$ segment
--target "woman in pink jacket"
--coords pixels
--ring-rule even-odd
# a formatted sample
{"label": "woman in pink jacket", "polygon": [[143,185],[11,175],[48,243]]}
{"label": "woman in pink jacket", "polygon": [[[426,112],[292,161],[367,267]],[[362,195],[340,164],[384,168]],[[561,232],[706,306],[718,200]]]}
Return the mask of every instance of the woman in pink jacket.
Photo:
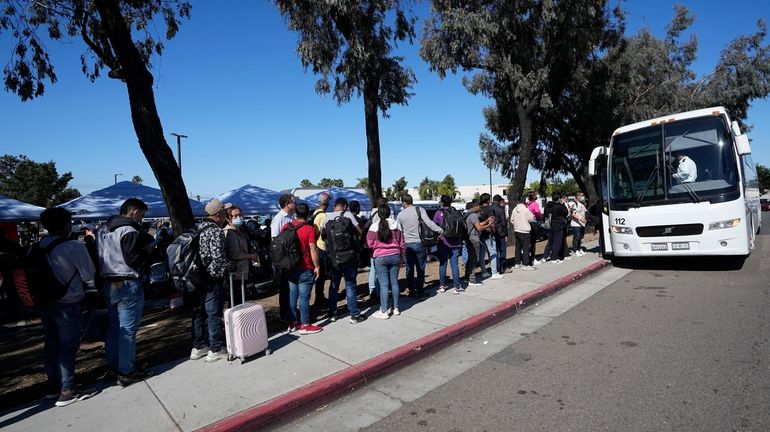
{"label": "woman in pink jacket", "polygon": [[371,315],[375,319],[388,319],[390,314],[388,290],[392,291],[393,306],[392,315],[400,315],[398,304],[399,295],[398,276],[399,270],[403,261],[402,257],[405,253],[405,245],[402,230],[398,223],[391,216],[389,205],[382,205],[377,208],[378,223],[372,224],[366,235],[367,243],[372,252],[377,278],[380,288],[380,310]]}

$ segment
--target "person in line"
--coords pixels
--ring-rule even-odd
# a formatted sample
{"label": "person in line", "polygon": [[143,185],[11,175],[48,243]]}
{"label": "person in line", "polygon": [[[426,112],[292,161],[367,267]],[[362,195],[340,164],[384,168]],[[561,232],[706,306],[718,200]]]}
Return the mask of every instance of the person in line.
{"label": "person in line", "polygon": [[[244,221],[241,207],[232,204],[227,210],[227,225],[224,229],[225,238],[226,256],[228,260],[235,269],[233,276],[233,283],[238,286],[243,281],[249,281],[251,263],[258,261],[259,257],[256,253],[250,252],[250,246],[249,236],[244,227]],[[233,299],[234,305],[237,304],[237,300]]]}
{"label": "person in line", "polygon": [[[294,219],[294,213],[296,205],[294,196],[290,194],[282,194],[279,198],[279,205],[281,209],[272,220],[271,225],[271,239],[274,239],[281,231],[286,224],[291,223]],[[277,267],[273,266],[274,281],[277,285],[279,293],[279,306],[280,308],[279,319],[286,323],[290,323],[289,306],[288,300],[289,292],[289,288],[287,278],[287,272]]]}
{"label": "person in line", "polygon": [[495,219],[495,229],[493,235],[496,244],[499,273],[505,273],[506,267],[507,247],[508,225],[505,208],[506,203],[504,199],[501,195],[497,194],[492,198],[492,203],[489,207]]}
{"label": "person in line", "polygon": [[[447,263],[449,263],[452,272],[453,290],[454,295],[462,292],[462,284],[459,272],[459,259],[462,248],[463,237],[447,237],[445,232],[440,238],[438,246],[439,270],[439,280],[440,284],[438,291],[442,293],[448,290],[446,278]],[[446,212],[458,212],[452,206],[452,199],[447,195],[441,195],[440,200],[441,207],[435,214],[433,220],[437,226],[443,226]]]}
{"label": "person in line", "polygon": [[144,380],[151,376],[151,372],[138,369],[135,365],[136,337],[144,308],[144,278],[153,246],[147,240],[149,236],[143,235],[141,222],[149,207],[138,198],[129,198],[120,207],[120,214],[110,217],[105,225],[98,230],[97,249],[100,275],[103,281],[104,297],[108,311],[108,324],[105,347],[108,375],[116,374],[118,384],[124,387]]}
{"label": "person in line", "polygon": [[[396,219],[402,229],[406,246],[406,277],[411,296],[421,299],[428,297],[424,290],[425,272],[427,257],[426,247],[422,244],[420,234],[420,221],[426,225],[435,232],[443,234],[443,230],[438,226],[427,216],[427,212],[423,209],[416,208],[413,204],[413,197],[409,194],[404,194],[401,200],[403,209],[398,215]],[[415,270],[416,269],[417,276],[415,279]]]}
{"label": "person in line", "polygon": [[61,241],[67,238],[71,230],[71,212],[59,207],[45,209],[40,216],[41,223],[50,235],[41,240],[38,246],[42,248],[53,247],[47,255],[53,275],[62,284],[66,284],[67,290],[62,298],[52,305],[39,308],[44,337],[44,367],[51,392],[49,398],[56,398],[55,406],[61,407],[92,397],[98,392],[94,389],[76,388],[75,363],[80,341],[82,322],[82,302],[85,296],[84,286],[94,284],[95,271],[93,263],[84,245],[74,240]]}
{"label": "person in line", "polygon": [[480,238],[482,245],[479,256],[479,264],[482,270],[482,278],[490,277],[490,273],[487,272],[485,261],[485,252],[489,255],[491,274],[491,279],[502,279],[503,277],[500,271],[500,262],[498,258],[496,240],[495,242],[496,224],[496,219],[490,206],[490,194],[484,192],[480,198],[481,209],[479,213],[479,221],[482,222],[492,221],[488,224],[486,229],[480,232]]}
{"label": "person in line", "polygon": [[566,252],[564,235],[567,224],[569,212],[566,206],[566,197],[557,192],[553,196],[553,204],[550,209],[551,219],[551,239],[550,262],[557,264],[564,262]]}
{"label": "person in line", "polygon": [[227,357],[227,352],[224,343],[223,312],[222,291],[226,274],[230,268],[226,255],[226,242],[223,228],[227,223],[227,208],[217,199],[213,199],[206,204],[204,209],[208,216],[198,227],[199,233],[199,254],[206,273],[210,281],[206,286],[195,290],[191,296],[193,304],[192,325],[193,348],[189,359],[196,360],[205,357],[206,362],[214,362]]}
{"label": "person in line", "polygon": [[533,191],[530,191],[527,196],[527,207],[534,216],[534,220],[530,224],[531,228],[530,233],[530,247],[529,249],[530,263],[537,264],[535,257],[536,253],[536,248],[540,226],[543,216],[537,201],[538,200],[537,193]]}
{"label": "person in line", "polygon": [[334,212],[328,213],[322,227],[322,234],[327,245],[327,252],[329,256],[331,281],[329,295],[329,318],[333,323],[337,318],[337,303],[341,279],[344,278],[347,301],[347,307],[350,314],[350,324],[356,324],[365,320],[367,315],[362,314],[357,304],[356,289],[356,280],[358,268],[358,254],[354,254],[350,261],[339,264],[335,263],[336,254],[340,251],[340,245],[335,243],[329,236],[327,229],[330,221],[345,218],[350,221],[349,228],[345,235],[350,242],[352,247],[358,247],[361,234],[358,222],[348,210],[348,201],[344,198],[340,197],[335,200]]}
{"label": "person in line", "polygon": [[481,248],[485,246],[481,245],[480,233],[494,222],[489,219],[483,222],[479,221],[479,213],[481,209],[480,204],[478,200],[472,200],[469,204],[469,209],[465,216],[465,222],[468,235],[466,242],[466,246],[468,258],[465,268],[465,276],[469,286],[479,286],[483,284],[479,281],[475,274],[475,270],[477,266]]}
{"label": "person in line", "polygon": [[582,192],[578,191],[575,196],[574,200],[569,203],[568,208],[569,210],[570,228],[572,232],[572,254],[577,257],[583,256],[585,254],[582,250],[582,240],[585,234],[586,218],[585,196]]}
{"label": "person in line", "polygon": [[678,163],[677,172],[673,176],[674,180],[680,184],[683,183],[691,183],[697,181],[697,167],[695,162],[682,152],[674,153]]}
{"label": "person in line", "polygon": [[[400,315],[398,300],[400,295],[398,283],[398,275],[406,250],[403,234],[397,221],[392,217],[390,208],[386,203],[379,206],[377,210],[378,222],[372,224],[366,234],[367,243],[372,252],[375,267],[380,288],[380,309],[372,315],[373,318],[382,319],[389,319],[391,311],[394,316]],[[392,296],[392,310],[389,305],[389,290]]]}
{"label": "person in line", "polygon": [[322,310],[329,301],[325,293],[325,281],[329,279],[330,273],[328,256],[326,248],[326,244],[321,233],[322,227],[327,217],[327,210],[330,202],[333,197],[327,192],[322,192],[319,197],[318,202],[318,207],[313,213],[310,220],[316,231],[316,244],[318,252],[320,269],[318,277],[315,280],[313,305],[311,306],[314,316],[319,316]]}
{"label": "person in line", "polygon": [[515,238],[515,261],[521,264],[521,269],[526,271],[537,270],[531,263],[529,251],[530,247],[531,223],[534,219],[534,215],[525,204],[526,199],[523,195],[519,197],[519,202],[513,210],[511,216],[510,220],[513,225]]}
{"label": "person in line", "polygon": [[[323,329],[310,323],[310,310],[309,301],[314,282],[318,277],[320,273],[319,257],[316,242],[315,228],[307,222],[310,212],[308,205],[300,202],[295,209],[296,219],[290,223],[296,228],[296,232],[302,254],[302,259],[295,268],[289,271],[287,277],[289,285],[289,310],[291,321],[288,329],[290,333],[296,331],[304,335],[318,333]],[[300,316],[297,320],[296,311],[299,305]]]}
{"label": "person in line", "polygon": [[[374,301],[379,295],[379,284],[376,271],[374,258],[371,254],[371,248],[370,250],[370,262],[369,267],[370,267],[368,283],[370,299],[370,301]],[[366,233],[370,230],[372,225],[376,224],[379,220],[378,210],[381,205],[388,205],[387,199],[381,197],[374,201],[375,203],[369,218],[363,225],[362,232]],[[366,235],[364,235],[364,240],[366,243]]]}

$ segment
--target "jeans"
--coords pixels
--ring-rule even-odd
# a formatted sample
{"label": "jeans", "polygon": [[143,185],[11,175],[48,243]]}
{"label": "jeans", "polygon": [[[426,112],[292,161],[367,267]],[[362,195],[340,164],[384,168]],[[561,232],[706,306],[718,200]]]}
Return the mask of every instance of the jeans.
{"label": "jeans", "polygon": [[105,281],[104,286],[104,293],[108,311],[108,325],[105,345],[106,357],[108,368],[124,375],[134,372],[135,366],[136,335],[143,312],[144,298],[144,290],[143,283],[138,279],[129,279],[124,281],[115,282]]}
{"label": "jeans", "polygon": [[539,225],[536,223],[530,223],[530,242],[529,251],[530,263],[534,262],[536,253],[536,248],[539,230]]}
{"label": "jeans", "polygon": [[485,256],[485,252],[489,254],[489,258],[492,275],[498,273],[498,261],[497,248],[494,237],[490,235],[490,236],[482,240],[482,242],[479,254],[479,264],[482,269],[482,273],[486,273]]}
{"label": "jeans", "polygon": [[193,348],[200,349],[205,346],[208,338],[208,345],[211,351],[218,352],[222,349],[224,344],[223,315],[223,308],[221,296],[223,282],[215,282],[203,291],[198,291],[193,294],[195,298],[193,302],[194,306],[192,316],[192,328]]}
{"label": "jeans", "polygon": [[542,260],[545,260],[550,259],[551,252],[553,248],[553,240],[552,231],[550,230],[546,230],[547,240],[547,242],[542,256]]}
{"label": "jeans", "polygon": [[278,283],[279,297],[279,315],[280,319],[287,322],[290,320],[289,309],[289,290],[287,276],[289,272],[277,267],[273,267],[274,275],[274,283]]}
{"label": "jeans", "polygon": [[585,227],[577,227],[571,226],[572,234],[572,248],[573,252],[577,252],[581,250],[582,240],[584,233]]}
{"label": "jeans", "polygon": [[501,272],[504,270],[505,264],[507,257],[507,236],[496,235],[495,238],[497,249],[498,261],[499,265],[499,269]]}
{"label": "jeans", "polygon": [[374,259],[374,265],[379,283],[380,287],[380,312],[386,312],[389,308],[389,300],[388,291],[390,290],[392,294],[393,307],[397,310],[399,295],[398,276],[401,258],[399,254],[386,256]]}
{"label": "jeans", "polygon": [[370,265],[368,285],[370,293],[375,292],[376,289],[378,284],[378,281],[376,277],[377,276],[375,268],[375,259],[372,257],[370,260]]}
{"label": "jeans", "polygon": [[49,385],[53,391],[71,390],[75,388],[75,365],[76,355],[79,348],[82,323],[82,312],[80,303],[69,304],[65,303],[59,303],[40,309],[44,338],[44,365]]}
{"label": "jeans", "polygon": [[337,312],[337,300],[339,292],[340,281],[344,276],[347,302],[347,309],[352,317],[360,316],[360,311],[357,306],[356,291],[357,262],[340,268],[330,266],[331,282],[329,297],[329,312],[333,314]]}
{"label": "jeans", "polygon": [[551,245],[550,258],[551,260],[562,259],[564,258],[564,229],[559,229],[557,230],[551,230],[551,238],[549,242]]}
{"label": "jeans", "polygon": [[[300,322],[305,325],[309,324],[309,301],[314,279],[314,274],[312,270],[291,270],[288,275],[290,311],[289,312],[292,323]],[[299,300],[299,305],[300,319],[297,319],[296,312]]]}
{"label": "jeans", "polygon": [[[425,248],[420,242],[406,243],[406,276],[407,284],[411,295],[422,296],[424,292],[425,269],[427,256]],[[414,273],[415,267],[417,275],[416,280],[415,279]]]}
{"label": "jeans", "polygon": [[522,264],[524,266],[531,266],[530,255],[530,233],[519,232],[515,232],[515,261]]}
{"label": "jeans", "polygon": [[458,261],[461,250],[458,248],[449,248],[441,242],[438,247],[439,271],[440,286],[446,286],[446,277],[447,261],[449,261],[452,273],[452,278],[454,287],[457,288],[461,287]]}
{"label": "jeans", "polygon": [[468,257],[467,242],[465,241],[463,241],[462,248],[462,260],[464,265],[467,265],[468,261]]}
{"label": "jeans", "polygon": [[467,263],[465,267],[465,276],[470,283],[470,277],[473,276],[476,267],[478,263],[478,258],[479,252],[481,248],[481,243],[470,240],[465,241],[468,258]]}

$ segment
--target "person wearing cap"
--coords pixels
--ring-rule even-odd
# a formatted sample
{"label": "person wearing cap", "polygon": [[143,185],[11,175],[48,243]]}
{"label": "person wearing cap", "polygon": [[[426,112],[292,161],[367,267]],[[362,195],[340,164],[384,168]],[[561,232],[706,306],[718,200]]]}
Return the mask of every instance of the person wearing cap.
{"label": "person wearing cap", "polygon": [[213,199],[206,204],[205,209],[208,217],[198,225],[199,239],[199,255],[208,275],[211,279],[210,283],[206,288],[193,291],[193,305],[192,324],[193,346],[190,358],[195,360],[205,357],[205,362],[214,362],[227,356],[227,352],[224,344],[223,307],[221,293],[225,276],[230,267],[226,254],[226,242],[223,228],[227,223],[228,206],[223,205],[219,199]]}
{"label": "person wearing cap", "polygon": [[[279,198],[279,205],[281,209],[272,220],[271,225],[271,240],[278,236],[283,229],[284,226],[294,221],[294,216],[296,205],[294,196],[290,194],[282,194]],[[287,323],[291,323],[292,315],[290,314],[289,295],[288,272],[277,267],[273,266],[273,279],[279,291],[279,319]]]}
{"label": "person wearing cap", "polygon": [[108,323],[105,345],[108,374],[117,374],[118,384],[124,387],[143,380],[151,376],[151,372],[138,369],[135,364],[136,336],[144,308],[144,277],[150,254],[154,246],[148,242],[141,224],[148,207],[144,202],[137,198],[129,198],[121,205],[120,214],[110,217],[105,225],[99,229],[96,241],[100,275],[103,281],[105,301],[107,305]]}
{"label": "person wearing cap", "polygon": [[319,197],[318,202],[318,207],[313,213],[310,220],[316,231],[316,246],[318,251],[319,265],[319,274],[315,281],[314,291],[315,295],[312,308],[316,317],[324,307],[328,301],[325,294],[325,282],[329,277],[329,266],[326,245],[321,235],[321,229],[327,217],[327,211],[329,203],[332,199],[332,195],[327,192],[322,192]]}

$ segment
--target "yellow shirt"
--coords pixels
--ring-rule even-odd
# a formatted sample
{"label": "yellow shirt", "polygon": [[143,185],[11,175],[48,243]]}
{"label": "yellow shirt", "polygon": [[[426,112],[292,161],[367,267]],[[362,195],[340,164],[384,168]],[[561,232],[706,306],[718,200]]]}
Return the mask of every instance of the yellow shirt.
{"label": "yellow shirt", "polygon": [[321,250],[326,251],[325,243],[321,235],[322,227],[324,222],[327,218],[327,214],[325,213],[320,214],[314,218],[314,225],[318,234],[316,242],[316,246]]}

